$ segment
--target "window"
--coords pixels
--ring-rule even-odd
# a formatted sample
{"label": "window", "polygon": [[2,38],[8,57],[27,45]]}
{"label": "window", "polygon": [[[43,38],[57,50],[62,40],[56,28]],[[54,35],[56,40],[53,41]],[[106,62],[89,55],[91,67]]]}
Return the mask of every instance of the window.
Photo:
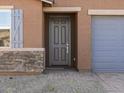
{"label": "window", "polygon": [[10,40],[11,42],[10,37],[10,35],[11,31],[10,33],[11,29],[11,9],[0,9],[0,47],[10,47]]}
{"label": "window", "polygon": [[23,10],[21,9],[6,9],[6,8],[4,9],[0,8],[0,49],[1,47],[4,48],[8,47],[11,48],[23,48]]}

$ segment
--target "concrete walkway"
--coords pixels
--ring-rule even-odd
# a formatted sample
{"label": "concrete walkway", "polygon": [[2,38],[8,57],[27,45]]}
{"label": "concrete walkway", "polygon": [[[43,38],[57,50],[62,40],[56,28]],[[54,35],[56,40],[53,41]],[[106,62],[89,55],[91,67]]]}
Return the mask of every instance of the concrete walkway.
{"label": "concrete walkway", "polygon": [[0,77],[0,93],[124,93],[124,74],[122,73],[99,73],[95,74],[91,73],[80,73],[75,71],[61,70],[63,71],[58,70],[60,71],[48,71],[46,72],[48,73],[35,76],[15,76],[11,78],[7,77]]}
{"label": "concrete walkway", "polygon": [[100,82],[100,85],[101,83],[108,92],[109,93],[124,93],[124,73],[98,73],[96,74]]}

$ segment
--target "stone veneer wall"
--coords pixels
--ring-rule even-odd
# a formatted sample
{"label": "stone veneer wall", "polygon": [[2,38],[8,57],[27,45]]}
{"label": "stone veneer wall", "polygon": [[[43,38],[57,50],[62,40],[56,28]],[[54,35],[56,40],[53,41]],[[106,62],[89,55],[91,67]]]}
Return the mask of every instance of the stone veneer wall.
{"label": "stone veneer wall", "polygon": [[34,49],[24,48],[22,49],[0,49],[0,72],[39,72],[39,73],[43,72],[43,71],[45,68],[45,53],[44,49]]}

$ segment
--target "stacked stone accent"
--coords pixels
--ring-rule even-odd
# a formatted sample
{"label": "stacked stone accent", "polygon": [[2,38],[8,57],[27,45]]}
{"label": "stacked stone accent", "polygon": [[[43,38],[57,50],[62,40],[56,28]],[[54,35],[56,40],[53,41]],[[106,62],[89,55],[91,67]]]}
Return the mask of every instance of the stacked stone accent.
{"label": "stacked stone accent", "polygon": [[39,72],[39,73],[43,72],[43,71],[45,67],[45,51],[44,51],[41,49],[23,49],[15,50],[17,49],[13,50],[15,49],[10,49],[6,50],[0,50],[0,72]]}

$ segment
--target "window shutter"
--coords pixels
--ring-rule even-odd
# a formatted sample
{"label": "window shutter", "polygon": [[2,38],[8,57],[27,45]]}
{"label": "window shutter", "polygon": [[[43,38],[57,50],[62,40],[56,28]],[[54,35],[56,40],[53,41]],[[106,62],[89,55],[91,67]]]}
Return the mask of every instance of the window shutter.
{"label": "window shutter", "polygon": [[11,43],[12,41],[11,47],[14,48],[23,48],[23,11],[20,9],[15,9],[13,10],[12,11],[12,25],[11,38]]}

